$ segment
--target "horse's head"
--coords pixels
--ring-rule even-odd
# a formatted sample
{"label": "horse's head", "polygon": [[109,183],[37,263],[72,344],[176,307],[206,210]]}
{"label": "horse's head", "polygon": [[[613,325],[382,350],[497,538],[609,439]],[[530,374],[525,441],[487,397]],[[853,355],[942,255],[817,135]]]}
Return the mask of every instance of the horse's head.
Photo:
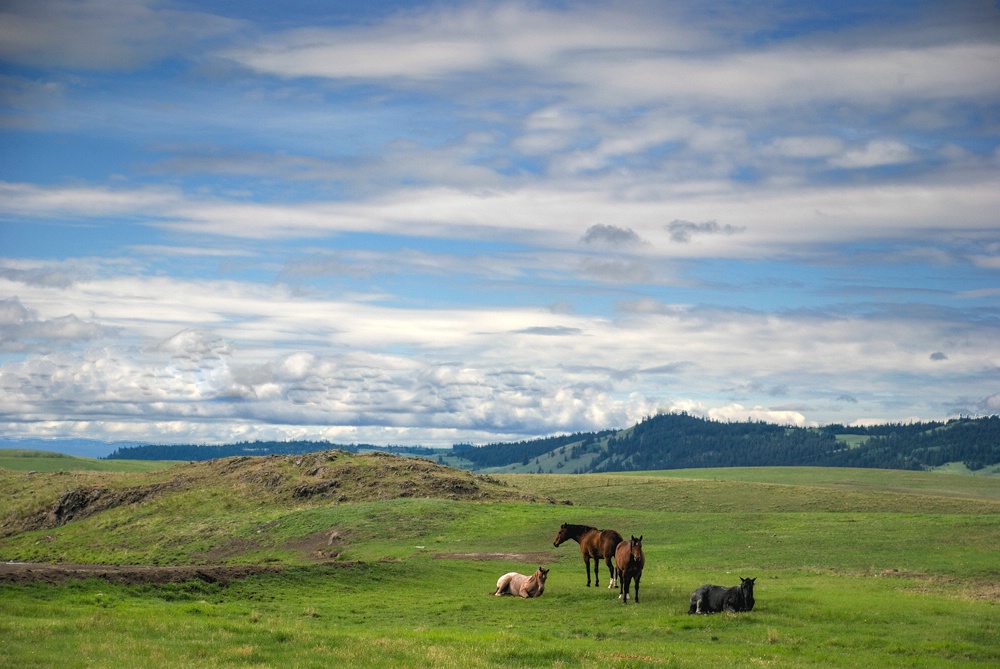
{"label": "horse's head", "polygon": [[751,611],[753,608],[755,603],[753,590],[756,577],[745,579],[741,577],[740,589],[743,601],[743,606],[746,611]]}
{"label": "horse's head", "polygon": [[560,528],[553,542],[554,547],[560,546],[563,542],[567,541],[570,537],[568,525],[565,522]]}
{"label": "horse's head", "polygon": [[630,542],[630,556],[632,561],[643,561],[644,559],[642,548],[642,534],[638,539],[632,534]]}
{"label": "horse's head", "polygon": [[547,578],[547,576],[550,570],[539,566],[534,575],[534,576],[538,581],[539,583],[544,584]]}

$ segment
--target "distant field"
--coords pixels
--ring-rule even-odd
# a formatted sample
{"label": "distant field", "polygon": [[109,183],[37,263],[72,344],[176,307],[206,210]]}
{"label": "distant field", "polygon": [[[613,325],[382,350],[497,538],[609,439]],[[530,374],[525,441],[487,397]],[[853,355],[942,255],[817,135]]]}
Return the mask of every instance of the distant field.
{"label": "distant field", "polygon": [[[27,515],[71,489],[158,490],[156,495],[61,525],[0,537],[0,559],[159,565],[192,564],[271,565],[283,570],[222,584],[207,578],[180,583],[112,583],[102,580],[0,584],[0,666],[35,668],[69,666],[289,667],[368,666],[469,668],[490,667],[577,667],[591,669],[646,667],[994,667],[1000,663],[1000,480],[930,473],[797,469],[694,470],[630,475],[503,475],[505,485],[387,456],[376,458],[343,457],[329,464],[307,458],[234,460],[145,473],[1,473],[0,496]],[[562,522],[586,523],[643,536],[647,560],[639,604],[620,604],[601,566],[601,588],[588,588],[577,544],[551,545]],[[735,584],[742,577],[757,577],[757,605],[752,613],[688,616],[688,596],[701,583]],[[543,598],[531,600],[490,597],[498,576],[511,569],[529,573],[541,563],[552,568]],[[329,494],[306,495],[333,465],[339,466]],[[509,496],[476,503],[479,491]],[[542,503],[518,501],[540,494]]]}
{"label": "distant field", "polygon": [[575,503],[597,507],[619,507],[677,512],[695,511],[718,512],[797,512],[1000,513],[1000,481],[994,478],[959,476],[932,473],[876,470],[820,468],[736,468],[679,470],[603,475],[504,475],[503,479],[558,499],[572,499]]}
{"label": "distant field", "polygon": [[152,471],[176,465],[178,461],[102,460],[93,458],[81,457],[52,452],[16,449],[0,449],[0,468],[22,471],[52,472],[57,471],[95,471],[118,472],[141,472]]}

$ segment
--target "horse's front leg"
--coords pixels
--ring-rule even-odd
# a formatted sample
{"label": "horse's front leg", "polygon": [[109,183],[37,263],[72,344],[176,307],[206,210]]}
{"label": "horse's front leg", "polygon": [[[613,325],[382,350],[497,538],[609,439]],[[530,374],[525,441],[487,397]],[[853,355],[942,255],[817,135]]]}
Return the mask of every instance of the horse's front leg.
{"label": "horse's front leg", "polygon": [[585,555],[584,558],[586,574],[587,574],[587,587],[591,586],[590,562],[590,557]]}
{"label": "horse's front leg", "polygon": [[639,602],[639,586],[641,577],[641,573],[635,577],[634,585],[635,593],[635,603],[638,604]]}
{"label": "horse's front leg", "polygon": [[600,568],[599,570],[600,563],[600,559],[596,557],[594,559],[594,568],[593,566],[594,574],[594,587],[599,587],[599,576]]}

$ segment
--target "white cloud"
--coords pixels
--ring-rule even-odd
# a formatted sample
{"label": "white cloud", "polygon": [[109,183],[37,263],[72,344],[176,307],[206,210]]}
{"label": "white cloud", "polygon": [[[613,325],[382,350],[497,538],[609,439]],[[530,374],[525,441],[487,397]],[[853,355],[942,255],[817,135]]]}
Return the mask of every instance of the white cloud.
{"label": "white cloud", "polygon": [[822,158],[831,156],[841,153],[843,149],[843,143],[841,139],[834,137],[818,135],[812,136],[797,136],[781,137],[772,141],[768,148],[775,153],[784,156],[795,158]]}
{"label": "white cloud", "polygon": [[644,54],[623,62],[581,58],[566,67],[564,76],[603,98],[633,103],[667,100],[686,107],[709,102],[755,110],[819,104],[850,100],[854,104],[876,104],[880,106],[903,100],[935,100],[952,96],[986,99],[1000,92],[1000,80],[991,64],[1000,58],[1000,46],[990,42],[909,48],[866,48],[850,50],[821,47],[782,47],[769,50],[698,57],[666,55],[650,56]]}
{"label": "white cloud", "polygon": [[[876,236],[917,236],[946,228],[969,231],[994,229],[1000,197],[993,181],[984,174],[961,183],[904,183],[891,185],[796,188],[759,188],[749,193],[732,185],[697,193],[686,192],[690,184],[652,184],[636,197],[624,198],[613,188],[584,191],[552,185],[482,192],[442,187],[400,189],[393,194],[365,201],[322,201],[291,204],[266,204],[234,201],[194,199],[162,189],[110,190],[77,186],[46,188],[22,184],[6,184],[0,215],[95,218],[127,213],[144,218],[149,225],[191,233],[253,239],[305,239],[352,231],[440,238],[493,238],[501,231],[518,235],[526,242],[555,248],[577,244],[581,222],[615,221],[620,228],[629,228],[651,244],[643,253],[671,256],[707,253],[751,257],[777,252],[785,254],[803,243],[860,241]],[[673,220],[716,221],[722,229],[745,230],[743,235],[712,235],[712,245],[671,245],[662,227]],[[892,147],[876,147],[850,159],[854,167],[902,159]]]}
{"label": "white cloud", "polygon": [[806,418],[800,412],[785,410],[774,410],[759,406],[748,408],[737,403],[709,409],[706,417],[712,420],[727,422],[756,421],[803,427],[807,425]]}
{"label": "white cloud", "polygon": [[901,142],[893,140],[877,140],[868,143],[863,147],[846,151],[840,156],[833,158],[829,161],[832,166],[844,168],[866,168],[890,165],[896,165],[911,162],[916,159],[915,153],[907,146]]}
{"label": "white cloud", "polygon": [[[1000,361],[1000,337],[986,322],[955,339],[949,315],[929,319],[927,314],[839,318],[810,313],[780,315],[670,307],[634,309],[616,322],[590,315],[510,307],[462,309],[402,309],[290,296],[285,290],[226,282],[200,283],[196,289],[175,280],[120,279],[89,282],[60,291],[66,304],[85,302],[101,337],[86,350],[29,356],[0,366],[4,414],[32,417],[13,432],[43,434],[41,425],[72,421],[191,423],[177,435],[209,434],[208,424],[217,424],[215,440],[229,440],[240,426],[286,425],[289,433],[325,434],[329,426],[356,427],[358,436],[389,428],[425,443],[435,435],[527,435],[622,426],[658,408],[682,409],[722,420],[758,419],[798,425],[819,421],[807,411],[772,405],[775,386],[827,417],[886,413],[888,399],[935,410],[919,388],[900,386],[894,376],[920,374],[930,380],[941,401],[965,396],[972,390],[988,396],[989,382],[970,382]],[[35,288],[53,311],[62,308],[49,288]],[[186,300],[161,306],[162,295],[186,294]],[[847,406],[839,400],[848,388],[857,402]],[[118,305],[123,292],[132,296],[127,309]],[[122,343],[135,339],[151,341],[141,348]],[[25,319],[24,306],[5,321]],[[947,347],[947,361],[929,354]],[[734,380],[740,385],[738,402],[732,397]]]}
{"label": "white cloud", "polygon": [[17,296],[9,298],[0,298],[0,352],[49,351],[75,343],[115,337],[120,332],[118,328],[110,327],[82,319],[71,313],[49,318],[40,317],[37,312],[24,306]]}
{"label": "white cloud", "polygon": [[533,68],[549,65],[554,58],[571,54],[612,49],[639,49],[662,45],[666,40],[676,48],[697,43],[698,31],[665,25],[651,26],[628,13],[586,8],[571,12],[548,11],[515,4],[480,5],[473,7],[404,12],[370,28],[323,29],[319,28],[292,30],[265,39],[249,49],[230,49],[225,55],[258,71],[288,77],[372,78],[410,78],[423,80],[510,66]]}

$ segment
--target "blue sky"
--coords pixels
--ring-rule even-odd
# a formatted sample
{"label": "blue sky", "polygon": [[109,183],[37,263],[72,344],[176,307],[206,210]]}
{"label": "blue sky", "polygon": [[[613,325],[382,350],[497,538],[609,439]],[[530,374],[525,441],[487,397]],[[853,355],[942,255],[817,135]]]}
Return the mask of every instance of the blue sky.
{"label": "blue sky", "polygon": [[212,443],[251,439],[301,439],[442,446],[626,426],[660,411],[682,411],[722,420],[752,419],[799,425],[924,420],[1000,412],[1000,15],[995,2],[273,2],[114,0],[33,0],[0,4],[0,431],[4,436]]}

